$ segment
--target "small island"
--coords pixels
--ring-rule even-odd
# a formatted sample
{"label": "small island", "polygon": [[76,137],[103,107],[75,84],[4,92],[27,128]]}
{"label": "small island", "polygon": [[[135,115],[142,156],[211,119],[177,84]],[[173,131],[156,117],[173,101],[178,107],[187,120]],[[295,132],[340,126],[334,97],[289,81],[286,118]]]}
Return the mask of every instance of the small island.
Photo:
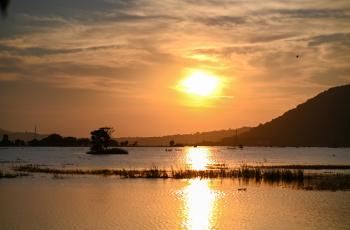
{"label": "small island", "polygon": [[128,154],[128,151],[124,149],[118,148],[109,148],[112,138],[111,140],[111,135],[114,131],[113,128],[109,127],[103,127],[96,130],[92,131],[91,132],[91,143],[92,145],[87,153],[88,154],[102,155],[103,154]]}

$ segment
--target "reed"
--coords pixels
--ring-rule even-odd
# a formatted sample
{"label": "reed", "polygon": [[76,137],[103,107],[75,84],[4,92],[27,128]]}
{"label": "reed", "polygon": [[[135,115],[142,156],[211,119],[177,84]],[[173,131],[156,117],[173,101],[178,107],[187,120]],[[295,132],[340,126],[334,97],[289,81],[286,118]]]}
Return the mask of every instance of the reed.
{"label": "reed", "polygon": [[206,178],[212,179],[217,178],[233,178],[254,179],[258,181],[262,180],[267,181],[302,181],[304,178],[304,174],[303,170],[275,169],[263,169],[258,167],[254,167],[243,166],[237,169],[197,170],[186,169],[184,170],[180,169],[176,170],[172,169],[169,171],[155,167],[155,166],[149,169],[135,170],[137,169],[123,169],[119,170],[115,169],[94,169],[90,170],[76,169],[62,169],[43,167],[36,165],[20,165],[13,168],[16,171],[22,172],[54,174],[55,175],[61,174],[80,175],[92,175],[115,176],[119,176],[122,178],[164,178],[162,179],[170,178],[177,179]]}
{"label": "reed", "polygon": [[155,179],[160,178],[165,179],[169,178],[176,179],[191,179],[195,178],[206,179],[225,179],[223,178],[237,179],[244,183],[260,183],[264,182],[273,185],[285,187],[290,187],[298,189],[313,190],[329,190],[333,191],[350,189],[350,174],[328,174],[316,173],[308,174],[304,173],[303,169],[274,168],[270,167],[252,166],[243,165],[238,168],[232,169],[227,169],[223,168],[219,169],[196,170],[186,169],[174,169],[168,170],[160,169],[155,166],[148,169],[63,169],[44,167],[37,165],[20,165],[13,167],[13,170],[17,172],[16,174],[5,173],[0,170],[0,178],[12,178],[25,175],[30,175],[27,173],[40,173],[51,174],[53,179],[64,179],[63,175],[90,175],[113,176],[117,176],[121,178],[136,178]]}
{"label": "reed", "polygon": [[0,179],[3,178],[13,178],[25,176],[27,176],[30,174],[22,172],[18,173],[5,172],[1,170],[0,171]]}
{"label": "reed", "polygon": [[252,168],[269,169],[292,169],[311,170],[315,170],[332,169],[339,170],[346,169],[350,169],[350,165],[264,165],[252,166],[246,165],[244,166]]}

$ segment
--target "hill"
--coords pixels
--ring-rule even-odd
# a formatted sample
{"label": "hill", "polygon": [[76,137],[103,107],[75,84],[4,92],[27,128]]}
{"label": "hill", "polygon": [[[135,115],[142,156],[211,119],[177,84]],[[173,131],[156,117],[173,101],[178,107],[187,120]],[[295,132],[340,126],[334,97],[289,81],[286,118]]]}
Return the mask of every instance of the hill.
{"label": "hill", "polygon": [[15,141],[14,140],[18,139],[26,141],[26,142],[31,140],[35,137],[39,140],[40,140],[48,136],[49,135],[43,134],[36,134],[33,132],[15,132],[2,129],[0,129],[0,142],[4,134],[6,134],[9,136],[9,140]]}
{"label": "hill", "polygon": [[271,121],[254,128],[247,132],[239,136],[238,140],[233,136],[223,139],[221,144],[228,145],[235,145],[239,143],[252,146],[307,146],[330,147],[350,147],[350,84],[342,86],[331,88],[308,100],[304,103],[276,118]]}
{"label": "hill", "polygon": [[[234,129],[230,129],[226,130],[222,130],[205,132],[199,132],[192,134],[183,134],[171,135],[156,137],[127,137],[115,138],[119,143],[126,141],[131,145],[136,142],[140,146],[168,146],[170,141],[172,140],[176,143],[180,143],[184,145],[214,145],[221,141],[224,137],[225,138],[232,136],[236,134],[236,130]],[[237,129],[238,136],[239,135],[247,131],[251,128],[247,127],[242,127],[242,128]]]}

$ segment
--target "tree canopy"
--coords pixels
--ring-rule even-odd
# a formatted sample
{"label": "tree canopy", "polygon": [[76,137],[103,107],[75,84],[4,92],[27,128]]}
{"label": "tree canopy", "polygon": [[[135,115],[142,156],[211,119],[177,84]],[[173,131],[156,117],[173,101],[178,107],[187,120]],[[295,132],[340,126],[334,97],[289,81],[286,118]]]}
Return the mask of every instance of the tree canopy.
{"label": "tree canopy", "polygon": [[91,144],[92,142],[91,150],[94,151],[102,151],[108,148],[112,141],[111,138],[111,136],[114,131],[114,129],[110,127],[102,127],[98,129],[91,131]]}

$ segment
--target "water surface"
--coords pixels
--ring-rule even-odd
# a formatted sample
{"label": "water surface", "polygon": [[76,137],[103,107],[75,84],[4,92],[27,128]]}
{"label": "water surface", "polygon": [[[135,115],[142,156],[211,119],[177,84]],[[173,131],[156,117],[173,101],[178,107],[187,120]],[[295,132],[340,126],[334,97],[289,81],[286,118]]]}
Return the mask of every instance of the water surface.
{"label": "water surface", "polygon": [[195,148],[191,147],[173,148],[169,151],[161,147],[131,147],[125,148],[129,151],[129,155],[106,155],[102,156],[90,155],[85,154],[88,148],[79,148],[75,147],[71,148],[40,147],[10,148],[0,148],[0,166],[6,163],[16,163],[39,164],[63,167],[104,168],[119,168],[136,169],[149,168],[153,166],[166,169],[175,168],[180,168],[205,169],[208,165],[219,164],[225,164],[229,167],[235,167],[244,164],[264,164],[268,165],[287,164],[350,164],[350,148],[289,148],[245,147],[243,150],[239,149],[230,149],[226,147],[201,147]]}
{"label": "water surface", "polygon": [[[350,192],[307,191],[287,189],[279,187],[244,185],[232,180],[201,180],[197,179],[185,180],[140,179],[136,180],[96,177],[76,177],[65,179],[40,178],[7,180],[0,181],[0,217],[1,229],[152,229],[349,229],[350,223]],[[246,191],[239,191],[242,185],[246,187]]]}
{"label": "water surface", "polygon": [[[235,179],[210,180],[204,179],[121,179],[115,176],[108,177],[98,176],[56,176],[48,174],[36,174],[26,177],[0,180],[0,229],[144,229],[326,229],[350,229],[350,191],[306,191],[282,184],[253,183]],[[84,154],[88,148],[0,148],[0,168],[6,169],[19,164],[40,164],[52,167],[93,168],[148,168],[156,166],[167,169],[174,168],[188,168],[199,170],[218,164],[224,164],[228,167],[234,167],[243,164],[350,164],[350,156],[349,149],[312,148],[259,148],[229,149],[222,147],[174,148],[170,151],[165,151],[165,148],[143,148],[128,148],[130,155],[119,155],[97,156]]]}

